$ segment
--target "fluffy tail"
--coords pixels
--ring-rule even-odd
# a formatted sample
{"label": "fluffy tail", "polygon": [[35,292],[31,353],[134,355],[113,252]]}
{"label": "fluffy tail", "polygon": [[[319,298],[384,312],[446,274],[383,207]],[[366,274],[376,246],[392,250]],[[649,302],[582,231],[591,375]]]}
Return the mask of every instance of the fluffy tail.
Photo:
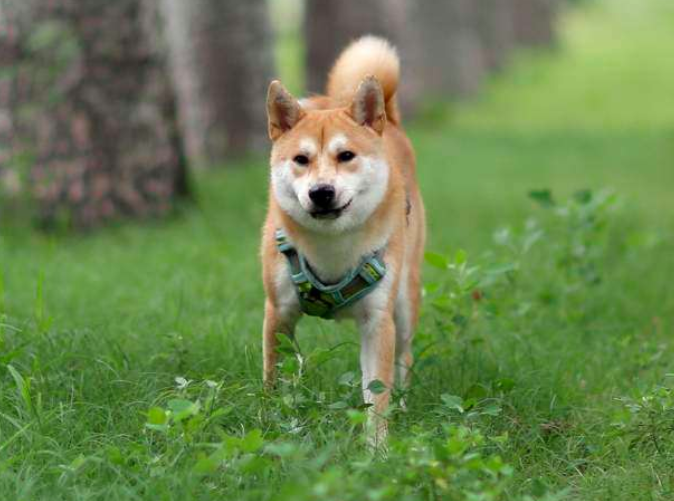
{"label": "fluffy tail", "polygon": [[385,39],[373,36],[364,36],[350,44],[340,55],[333,66],[329,74],[327,86],[327,95],[345,105],[350,103],[359,85],[364,78],[371,75],[377,78],[382,87],[386,104],[387,119],[396,124],[400,123],[400,116],[397,103],[396,94],[399,82],[400,68],[400,61],[396,49]]}

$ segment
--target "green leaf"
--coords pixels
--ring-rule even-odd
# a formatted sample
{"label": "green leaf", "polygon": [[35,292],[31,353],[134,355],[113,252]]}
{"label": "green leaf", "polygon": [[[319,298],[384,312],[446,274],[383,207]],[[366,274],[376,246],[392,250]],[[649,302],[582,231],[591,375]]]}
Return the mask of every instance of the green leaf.
{"label": "green leaf", "polygon": [[492,416],[499,416],[502,410],[501,406],[497,403],[494,402],[489,404],[483,409],[482,408],[481,414]]}
{"label": "green leaf", "polygon": [[259,429],[254,429],[245,435],[241,441],[240,446],[243,452],[251,453],[261,449],[264,444],[264,441],[262,437],[262,431]]}
{"label": "green leaf", "polygon": [[87,462],[87,458],[82,454],[81,453],[76,457],[75,457],[71,463],[65,467],[68,470],[72,472],[76,472],[78,470]]}
{"label": "green leaf", "polygon": [[350,421],[353,425],[357,425],[364,424],[367,419],[367,415],[365,412],[353,409],[347,410],[347,415]]}
{"label": "green leaf", "polygon": [[470,397],[478,399],[478,400],[486,398],[488,396],[488,392],[486,388],[482,385],[478,384],[472,384],[468,389],[466,393],[466,397]]}
{"label": "green leaf", "polygon": [[455,253],[454,262],[456,266],[460,266],[465,263],[466,263],[467,259],[467,254],[465,250],[461,249],[460,249]]}
{"label": "green leaf", "polygon": [[338,384],[342,386],[354,386],[354,385],[356,381],[356,374],[351,371],[343,373],[338,380]]}
{"label": "green leaf", "polygon": [[478,400],[475,398],[471,397],[464,399],[463,405],[464,409],[468,410],[472,409],[478,404]]}
{"label": "green leaf", "polygon": [[556,204],[552,196],[551,190],[547,189],[543,189],[541,190],[533,190],[528,193],[529,198],[533,199],[535,201],[540,205],[545,208],[554,207]]}
{"label": "green leaf", "polygon": [[428,264],[436,268],[440,269],[445,270],[449,267],[449,263],[446,257],[440,254],[432,252],[425,252],[425,259]]}
{"label": "green leaf", "polygon": [[185,430],[187,434],[193,434],[197,432],[202,428],[204,420],[203,414],[197,414],[187,419],[185,426]]}
{"label": "green leaf", "polygon": [[286,334],[280,333],[276,334],[277,345],[276,349],[277,353],[284,355],[294,355],[298,352],[297,347],[292,338]]}
{"label": "green leaf", "polygon": [[193,472],[200,475],[206,475],[211,474],[217,471],[220,462],[214,455],[210,456],[206,456],[204,453],[200,453],[199,457],[193,467]]}
{"label": "green leaf", "polygon": [[496,389],[504,393],[510,392],[515,386],[515,379],[504,377],[506,378],[501,378],[496,380],[494,385],[495,389]]}
{"label": "green leaf", "polygon": [[386,385],[381,381],[379,380],[372,380],[367,387],[368,390],[374,394],[379,394],[384,393],[387,389]]}
{"label": "green leaf", "polygon": [[167,418],[165,410],[159,407],[153,407],[148,410],[147,417],[147,423],[157,425],[162,425],[167,422]]}
{"label": "green leaf", "polygon": [[286,376],[291,376],[295,374],[299,373],[300,368],[300,364],[297,358],[293,356],[287,356],[278,364],[279,372]]}
{"label": "green leaf", "polygon": [[122,452],[119,448],[114,446],[110,446],[106,451],[106,456],[109,462],[114,465],[121,466],[125,464],[125,458]]}
{"label": "green leaf", "polygon": [[457,410],[458,412],[462,413],[464,412],[463,403],[463,399],[459,396],[447,394],[442,394],[441,399],[445,406],[453,410]]}
{"label": "green leaf", "polygon": [[171,412],[171,416],[174,422],[179,422],[194,415],[198,414],[200,410],[200,405],[198,401],[194,403],[185,399],[173,399],[168,401],[167,405]]}

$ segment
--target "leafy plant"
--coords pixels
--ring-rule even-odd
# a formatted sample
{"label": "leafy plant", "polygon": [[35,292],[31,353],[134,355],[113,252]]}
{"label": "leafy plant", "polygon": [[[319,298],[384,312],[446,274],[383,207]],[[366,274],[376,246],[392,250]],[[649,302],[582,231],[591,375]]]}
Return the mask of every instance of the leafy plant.
{"label": "leafy plant", "polygon": [[630,448],[638,448],[653,452],[665,458],[674,459],[674,388],[671,383],[674,379],[674,375],[670,375],[666,381],[635,397],[623,397],[618,399],[622,404],[625,412],[618,414],[614,426],[619,435],[628,438]]}

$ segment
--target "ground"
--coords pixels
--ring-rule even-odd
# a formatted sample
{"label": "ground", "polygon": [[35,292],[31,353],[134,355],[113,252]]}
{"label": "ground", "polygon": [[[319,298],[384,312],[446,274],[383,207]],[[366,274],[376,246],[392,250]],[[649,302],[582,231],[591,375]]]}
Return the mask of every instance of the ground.
{"label": "ground", "polygon": [[428,209],[429,235],[424,308],[415,346],[414,381],[406,397],[409,410],[392,409],[389,457],[372,457],[361,440],[362,411],[358,388],[358,340],[354,327],[306,318],[299,331],[302,365],[288,345],[279,389],[265,394],[261,384],[261,326],[263,302],[257,244],[265,207],[267,173],[264,156],[196,176],[197,202],[170,220],[141,225],[127,224],[91,235],[45,234],[7,227],[0,240],[0,499],[21,501],[75,499],[480,499],[665,500],[674,498],[674,395],[673,391],[674,278],[674,59],[674,8],[668,0],[605,0],[566,14],[559,46],[552,53],[522,54],[470,104],[429,106],[434,109],[408,126],[418,154],[420,180]]}

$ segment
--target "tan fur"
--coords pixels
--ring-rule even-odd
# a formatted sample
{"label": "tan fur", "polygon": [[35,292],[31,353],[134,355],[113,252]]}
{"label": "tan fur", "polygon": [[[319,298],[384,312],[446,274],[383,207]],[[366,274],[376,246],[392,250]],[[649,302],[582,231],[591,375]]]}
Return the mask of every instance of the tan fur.
{"label": "tan fur", "polygon": [[345,49],[335,63],[329,75],[327,87],[327,95],[342,105],[349,105],[360,83],[368,76],[372,75],[378,80],[382,87],[386,104],[388,120],[394,123],[401,123],[395,98],[400,76],[400,64],[398,56],[395,50],[386,40],[372,36],[365,36],[354,42]]}
{"label": "tan fur", "polygon": [[[337,280],[358,263],[364,255],[384,247],[387,276],[377,289],[339,316],[355,318],[361,328],[363,343],[361,358],[364,377],[364,397],[374,405],[369,427],[373,444],[380,444],[386,436],[385,414],[389,401],[389,390],[375,396],[366,389],[368,381],[379,378],[389,389],[393,387],[396,362],[402,365],[401,375],[407,383],[412,358],[410,345],[418,316],[421,294],[420,272],[425,236],[425,218],[423,204],[416,180],[414,154],[410,143],[400,125],[395,100],[399,71],[398,58],[388,42],[368,36],[348,47],[339,58],[330,74],[327,96],[318,96],[297,102],[277,83],[272,83],[268,104],[271,136],[273,140],[271,159],[273,179],[274,169],[287,168],[295,180],[300,176],[309,183],[330,181],[349,174],[359,175],[365,164],[356,162],[340,164],[328,150],[330,141],[343,136],[360,160],[372,159],[374,167],[388,165],[388,181],[381,201],[361,225],[342,232],[323,232],[304,226],[283,208],[274,191],[270,188],[269,207],[262,239],[263,282],[267,297],[264,326],[264,379],[267,384],[273,383],[276,360],[277,333],[292,335],[299,313],[293,291],[289,289],[285,278],[287,263],[276,247],[274,233],[277,228],[283,228],[295,246],[307,259],[316,273],[325,281]],[[307,166],[299,167],[289,163],[307,143],[318,148]],[[377,106],[377,91],[385,104],[384,110]]]}

